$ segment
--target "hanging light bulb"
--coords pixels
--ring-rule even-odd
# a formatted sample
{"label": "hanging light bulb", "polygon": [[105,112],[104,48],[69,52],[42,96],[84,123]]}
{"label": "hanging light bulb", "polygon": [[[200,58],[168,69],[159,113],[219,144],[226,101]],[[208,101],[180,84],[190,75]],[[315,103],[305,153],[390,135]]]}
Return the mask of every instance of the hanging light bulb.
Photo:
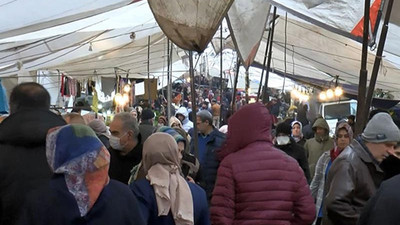
{"label": "hanging light bulb", "polygon": [[335,90],[335,96],[339,97],[343,95],[343,89],[340,87],[336,87]]}
{"label": "hanging light bulb", "polygon": [[325,101],[327,98],[327,96],[325,92],[321,92],[319,96],[320,100]]}
{"label": "hanging light bulb", "polygon": [[129,92],[131,88],[129,84],[126,84],[123,89],[124,91],[124,92],[128,93]]}
{"label": "hanging light bulb", "polygon": [[129,102],[129,95],[125,93],[125,95],[124,93],[122,99],[123,97],[123,105],[124,105]]}
{"label": "hanging light bulb", "polygon": [[89,47],[88,51],[93,51],[92,42],[89,43]]}
{"label": "hanging light bulb", "polygon": [[334,93],[332,89],[330,89],[326,91],[326,95],[328,99],[333,98],[334,97]]}
{"label": "hanging light bulb", "polygon": [[123,100],[122,95],[119,93],[116,94],[114,99],[115,99],[116,104],[121,105],[121,104]]}

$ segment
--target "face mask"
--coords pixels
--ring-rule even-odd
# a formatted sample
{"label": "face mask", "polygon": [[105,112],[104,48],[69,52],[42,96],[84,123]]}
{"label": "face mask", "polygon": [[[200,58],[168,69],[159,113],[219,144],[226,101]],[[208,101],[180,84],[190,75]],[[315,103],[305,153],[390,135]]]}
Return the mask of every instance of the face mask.
{"label": "face mask", "polygon": [[[116,136],[111,135],[109,139],[110,146],[114,149],[117,150],[122,151],[123,149],[127,144],[126,142],[126,144],[122,146],[120,143],[120,138],[118,137],[114,137]],[[125,134],[121,136],[121,138],[125,136],[128,133],[125,133]]]}
{"label": "face mask", "polygon": [[289,136],[278,136],[277,138],[276,136],[276,141],[277,145],[287,145],[290,141],[290,140]]}

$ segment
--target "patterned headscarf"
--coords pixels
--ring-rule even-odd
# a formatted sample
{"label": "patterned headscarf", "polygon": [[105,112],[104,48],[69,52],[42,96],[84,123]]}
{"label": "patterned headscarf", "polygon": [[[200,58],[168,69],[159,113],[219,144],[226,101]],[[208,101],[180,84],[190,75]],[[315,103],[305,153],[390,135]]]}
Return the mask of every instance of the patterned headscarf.
{"label": "patterned headscarf", "polygon": [[153,187],[155,193],[158,210],[158,216],[167,215],[171,211],[175,224],[188,225],[194,225],[193,203],[191,191],[187,183],[180,173],[180,163],[177,143],[171,135],[158,132],[151,135],[145,142],[143,148],[143,159],[142,159],[144,171],[147,179]]}
{"label": "patterned headscarf", "polygon": [[81,216],[85,216],[93,206],[103,189],[109,182],[108,172],[110,156],[107,150],[90,127],[79,124],[73,124],[54,128],[49,130],[46,141],[46,154],[48,162],[53,173],[59,174],[63,174],[69,191],[74,197],[78,205]]}
{"label": "patterned headscarf", "polygon": [[175,140],[177,143],[180,142],[184,142],[186,147],[187,142],[186,144],[186,139],[181,135],[174,129],[170,127],[166,126],[163,126],[157,129],[158,132],[162,132],[170,134]]}

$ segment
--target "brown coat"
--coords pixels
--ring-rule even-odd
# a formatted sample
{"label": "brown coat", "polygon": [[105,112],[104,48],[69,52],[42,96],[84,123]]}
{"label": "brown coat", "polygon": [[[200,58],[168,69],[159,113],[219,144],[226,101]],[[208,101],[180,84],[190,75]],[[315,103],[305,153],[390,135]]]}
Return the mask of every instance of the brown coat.
{"label": "brown coat", "polygon": [[324,203],[324,207],[323,224],[326,225],[332,224],[337,225],[356,225],[358,219],[363,208],[366,204],[370,197],[374,195],[379,186],[383,180],[384,176],[383,172],[377,163],[361,140],[353,140],[349,147],[344,150],[334,162],[331,167],[329,172],[325,191],[327,194]]}

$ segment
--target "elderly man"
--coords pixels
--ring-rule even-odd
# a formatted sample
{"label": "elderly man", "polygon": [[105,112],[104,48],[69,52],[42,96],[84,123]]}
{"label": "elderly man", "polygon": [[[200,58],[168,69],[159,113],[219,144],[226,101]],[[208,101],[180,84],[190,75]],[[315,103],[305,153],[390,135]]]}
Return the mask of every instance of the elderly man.
{"label": "elderly man", "polygon": [[142,157],[142,147],[141,136],[139,131],[139,127],[135,118],[129,113],[124,112],[115,115],[113,120],[110,125],[110,129],[111,135],[109,139],[110,145],[110,151],[111,157],[109,173],[110,177],[119,181],[127,184],[130,176],[130,170],[141,161]]}
{"label": "elderly man", "polygon": [[[217,155],[218,151],[222,146],[225,141],[225,135],[213,126],[213,120],[212,116],[210,112],[206,110],[202,110],[196,114],[196,120],[198,131],[198,158],[200,163],[201,183],[200,181],[201,186],[205,189],[208,199],[211,200],[212,192],[215,184],[216,176],[219,164],[219,160],[217,159]],[[191,153],[194,154],[194,142],[192,138],[191,149]]]}
{"label": "elderly man", "polygon": [[65,125],[65,121],[60,117],[50,111],[50,96],[47,90],[39,84],[31,82],[20,84],[13,89],[10,96],[10,115],[0,125],[0,212],[0,225],[13,225],[19,217],[20,211],[26,200],[26,195],[31,191],[48,182],[52,175],[46,159],[46,137],[48,129],[58,126]]}
{"label": "elderly man", "polygon": [[332,165],[329,172],[327,182],[325,203],[326,215],[323,219],[323,224],[348,225],[355,225],[360,215],[361,211],[371,196],[373,196],[384,178],[384,174],[379,165],[385,158],[394,153],[396,144],[400,141],[400,132],[390,116],[386,113],[378,113],[369,121],[361,136],[353,140],[351,144],[339,155]]}

